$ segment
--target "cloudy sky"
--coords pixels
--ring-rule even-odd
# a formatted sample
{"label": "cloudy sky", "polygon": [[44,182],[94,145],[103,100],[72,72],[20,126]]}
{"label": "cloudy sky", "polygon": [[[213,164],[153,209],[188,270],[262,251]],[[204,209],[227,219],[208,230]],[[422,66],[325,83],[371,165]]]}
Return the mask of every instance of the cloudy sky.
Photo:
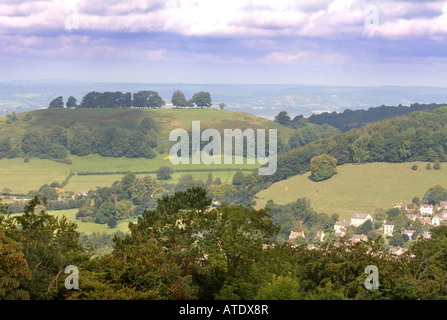
{"label": "cloudy sky", "polygon": [[165,1],[153,0],[0,0],[0,81],[48,79],[65,79],[97,81],[161,83],[273,83],[339,85],[423,85],[447,87],[447,1],[401,0],[169,0]]}

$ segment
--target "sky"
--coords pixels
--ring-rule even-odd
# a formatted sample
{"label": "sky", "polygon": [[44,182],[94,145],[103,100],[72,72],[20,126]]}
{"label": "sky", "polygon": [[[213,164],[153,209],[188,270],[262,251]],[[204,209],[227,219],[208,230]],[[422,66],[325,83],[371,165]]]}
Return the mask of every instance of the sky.
{"label": "sky", "polygon": [[158,83],[235,83],[344,85],[379,86],[386,85],[447,87],[447,1],[400,0],[267,0],[93,0],[0,0],[0,81],[52,79],[66,79],[88,81]]}

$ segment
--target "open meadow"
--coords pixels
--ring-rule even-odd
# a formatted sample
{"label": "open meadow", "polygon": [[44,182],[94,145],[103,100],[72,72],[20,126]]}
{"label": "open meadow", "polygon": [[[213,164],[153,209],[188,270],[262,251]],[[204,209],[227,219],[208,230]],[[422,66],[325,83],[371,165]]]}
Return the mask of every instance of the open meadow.
{"label": "open meadow", "polygon": [[[339,214],[340,219],[349,219],[353,213],[372,213],[378,208],[390,209],[397,203],[410,203],[415,195],[421,199],[429,188],[437,184],[447,187],[447,169],[445,165],[439,170],[427,170],[424,162],[394,164],[390,163],[374,163],[357,165],[348,164],[337,167],[338,173],[328,180],[318,182],[314,182],[309,179],[310,173],[295,176],[283,181],[277,182],[265,190],[260,191],[256,196],[263,199],[256,200],[256,209],[263,208],[269,199],[278,204],[284,204],[296,201],[299,198],[305,197],[311,200],[311,205],[317,212],[330,214],[335,213]],[[413,164],[418,164],[418,170],[414,171],[411,168]]]}

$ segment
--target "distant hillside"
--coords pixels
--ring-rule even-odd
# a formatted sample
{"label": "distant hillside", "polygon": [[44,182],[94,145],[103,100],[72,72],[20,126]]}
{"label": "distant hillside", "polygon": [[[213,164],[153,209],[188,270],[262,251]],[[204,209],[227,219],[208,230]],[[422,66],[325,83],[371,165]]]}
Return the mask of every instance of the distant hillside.
{"label": "distant hillside", "polygon": [[[360,165],[346,164],[338,167],[338,174],[328,180],[315,182],[308,179],[310,174],[297,175],[276,183],[258,193],[256,203],[256,209],[264,208],[268,201],[272,200],[277,204],[283,205],[294,202],[301,197],[311,200],[311,205],[318,213],[339,214],[339,221],[345,219],[349,220],[353,213],[374,213],[376,209],[390,209],[397,203],[411,203],[413,197],[422,198],[426,191],[431,187],[439,184],[447,188],[447,167],[437,170],[426,170],[427,162],[413,162],[411,163],[369,163]],[[411,170],[413,164],[418,164],[418,170]]]}
{"label": "distant hillside", "polygon": [[314,157],[325,153],[334,156],[337,160],[339,165],[347,163],[387,162],[392,163],[415,161],[447,161],[447,106],[430,111],[416,111],[404,116],[397,117],[370,124],[358,129],[353,129],[348,132],[313,142],[303,147],[297,148],[279,156],[278,161],[278,169],[274,175],[266,177],[268,181],[273,182],[283,180],[295,175],[310,171],[310,160]]}
{"label": "distant hillside", "polygon": [[330,113],[326,112],[319,114],[314,114],[308,118],[311,123],[319,124],[320,125],[327,124],[337,128],[344,132],[348,131],[353,128],[359,128],[370,123],[408,114],[415,111],[428,110],[433,110],[447,105],[447,104],[422,104],[416,103],[409,106],[388,106],[372,107],[366,110],[355,110],[347,109],[340,113],[336,112]]}
{"label": "distant hillside", "polygon": [[0,117],[0,157],[14,158],[28,156],[45,159],[66,159],[69,155],[84,156],[91,154],[97,154],[107,157],[152,158],[159,154],[165,154],[173,143],[169,141],[169,134],[172,129],[182,128],[190,132],[192,121],[201,121],[201,129],[214,128],[223,133],[224,129],[244,129],[249,128],[256,129],[261,128],[265,129],[274,128],[278,129],[278,136],[286,142],[294,130],[269,120],[246,113],[208,109],[173,109],[169,108],[153,109],[121,109],[102,108],[98,109],[49,109],[33,111]]}
{"label": "distant hillside", "polygon": [[187,97],[191,97],[194,93],[203,90],[211,93],[214,109],[221,101],[227,105],[226,110],[246,112],[271,119],[281,110],[285,110],[292,116],[302,114],[306,117],[316,113],[337,111],[341,112],[346,109],[358,110],[383,105],[408,105],[412,103],[442,103],[446,101],[447,93],[447,88],[433,87],[404,87],[394,86],[372,87],[338,86],[299,85],[293,84],[190,84],[174,83],[168,84],[146,83],[101,83],[63,80],[22,81],[0,82],[0,116],[14,111],[21,112],[46,108],[53,99],[59,96],[63,96],[67,98],[72,94],[79,102],[83,96],[91,91],[107,91],[136,92],[142,90],[156,90],[168,104],[175,90],[182,90]]}

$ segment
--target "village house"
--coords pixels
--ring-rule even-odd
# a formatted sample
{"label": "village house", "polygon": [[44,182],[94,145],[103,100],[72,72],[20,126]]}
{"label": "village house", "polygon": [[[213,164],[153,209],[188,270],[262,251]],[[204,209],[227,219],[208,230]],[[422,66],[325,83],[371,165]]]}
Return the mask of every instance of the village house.
{"label": "village house", "polygon": [[347,227],[351,225],[350,221],[344,220],[341,222],[336,222],[334,225],[334,235],[337,237],[341,237],[345,236],[347,229]]}
{"label": "village house", "polygon": [[406,214],[406,217],[410,220],[414,222],[415,221],[417,221],[415,220],[420,218],[420,217],[419,215],[411,214]]}
{"label": "village house", "polygon": [[372,216],[368,214],[355,214],[351,216],[351,225],[355,227],[361,226],[364,223],[368,220],[370,220],[372,223],[373,219]]}
{"label": "village house", "polygon": [[432,232],[429,231],[425,231],[423,234],[423,239],[431,239]]}
{"label": "village house", "polygon": [[422,225],[431,225],[432,221],[430,217],[419,217],[419,219]]}
{"label": "village house", "polygon": [[422,206],[421,204],[420,210],[419,210],[422,215],[432,215],[433,213],[433,205],[431,205],[423,204]]}
{"label": "village house", "polygon": [[394,232],[395,223],[393,222],[385,222],[383,226],[383,234],[386,236],[392,236]]}
{"label": "village house", "polygon": [[402,232],[402,236],[407,237],[408,237],[409,240],[413,240],[416,239],[417,235],[417,232],[414,230],[405,230],[403,231]]}
{"label": "village house", "polygon": [[336,222],[334,225],[334,229],[335,231],[339,230],[343,228],[346,228],[351,225],[350,221],[344,220],[341,222]]}
{"label": "village house", "polygon": [[293,239],[297,239],[295,238],[299,237],[305,238],[305,235],[303,231],[291,231],[290,235],[289,236],[289,240]]}
{"label": "village house", "polygon": [[88,191],[78,191],[80,192],[75,192],[72,197],[72,199],[75,199],[80,196],[86,196],[88,195]]}
{"label": "village house", "polygon": [[439,226],[442,220],[442,216],[440,215],[436,215],[432,218],[431,223],[434,226]]}
{"label": "village house", "polygon": [[409,250],[404,248],[400,247],[402,246],[397,246],[395,247],[394,247],[390,249],[390,253],[392,253],[392,254],[400,256],[401,255],[407,251]]}
{"label": "village house", "polygon": [[365,235],[361,234],[362,235],[356,234],[355,234],[351,237],[351,241],[354,243],[356,243],[360,241],[367,241],[368,239],[369,238]]}
{"label": "village house", "polygon": [[342,237],[346,235],[347,229],[344,227],[340,227],[342,228],[338,228],[334,233],[335,237]]}
{"label": "village house", "polygon": [[318,231],[316,235],[317,239],[321,242],[323,242],[325,235],[324,230],[320,231]]}
{"label": "village house", "polygon": [[413,206],[411,203],[410,205],[402,203],[397,203],[399,204],[394,205],[394,208],[400,209],[404,209],[408,212],[412,212],[413,210]]}

